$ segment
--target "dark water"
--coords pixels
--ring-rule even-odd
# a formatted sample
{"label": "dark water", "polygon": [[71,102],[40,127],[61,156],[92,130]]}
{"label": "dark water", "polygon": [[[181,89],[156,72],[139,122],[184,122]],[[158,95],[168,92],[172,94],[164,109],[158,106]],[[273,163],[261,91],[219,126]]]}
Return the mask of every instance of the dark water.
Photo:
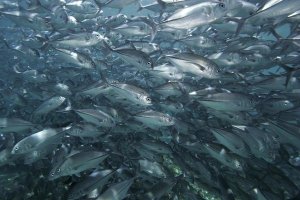
{"label": "dark water", "polygon": [[136,0],[111,0],[106,2],[101,0],[0,0],[0,200],[50,199],[147,200],[158,200],[245,199],[270,200],[299,199],[300,177],[299,165],[300,121],[299,38],[300,6],[297,0],[270,1],[224,0],[209,1],[181,0],[174,1]]}

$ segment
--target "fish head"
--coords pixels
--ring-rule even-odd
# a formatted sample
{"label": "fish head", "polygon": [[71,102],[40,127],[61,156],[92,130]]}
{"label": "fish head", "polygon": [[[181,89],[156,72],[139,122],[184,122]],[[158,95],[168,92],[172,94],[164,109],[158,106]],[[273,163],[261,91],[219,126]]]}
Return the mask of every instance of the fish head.
{"label": "fish head", "polygon": [[60,167],[54,167],[50,172],[48,178],[48,180],[52,180],[56,179],[61,176],[61,171],[62,171]]}
{"label": "fish head", "polygon": [[246,166],[245,165],[245,164],[238,159],[234,159],[232,160],[233,164],[233,165],[237,171],[243,172]]}
{"label": "fish head", "polygon": [[32,145],[30,143],[24,142],[19,142],[21,143],[17,143],[13,148],[11,152],[11,154],[22,154],[27,153],[31,148],[32,150]]}
{"label": "fish head", "polygon": [[217,79],[221,77],[221,71],[219,67],[215,64],[213,66],[212,64],[209,68],[208,66],[203,73],[204,77],[206,77],[210,79]]}
{"label": "fish head", "polygon": [[175,122],[174,118],[169,115],[165,114],[167,115],[163,115],[161,118],[161,121],[167,126],[171,126],[175,124]]}
{"label": "fish head", "polygon": [[242,2],[234,0],[218,0],[219,2],[216,9],[217,9],[217,11],[221,13],[222,12],[226,13],[234,9],[242,8],[243,5]]}
{"label": "fish head", "polygon": [[142,63],[143,67],[147,69],[153,69],[154,67],[154,63],[153,62],[150,58],[147,58],[143,59],[139,62]]}
{"label": "fish head", "polygon": [[99,32],[93,31],[92,34],[92,36],[94,40],[99,42],[100,41],[107,39],[108,38],[106,38],[101,34]]}
{"label": "fish head", "polygon": [[214,3],[213,10],[216,15],[221,15],[221,16],[226,14],[229,10],[228,6],[229,7],[230,6],[226,3],[228,2],[222,1],[219,2],[215,4]]}
{"label": "fish head", "polygon": [[137,97],[143,104],[151,106],[149,105],[152,105],[152,101],[150,97],[146,95],[141,95]]}

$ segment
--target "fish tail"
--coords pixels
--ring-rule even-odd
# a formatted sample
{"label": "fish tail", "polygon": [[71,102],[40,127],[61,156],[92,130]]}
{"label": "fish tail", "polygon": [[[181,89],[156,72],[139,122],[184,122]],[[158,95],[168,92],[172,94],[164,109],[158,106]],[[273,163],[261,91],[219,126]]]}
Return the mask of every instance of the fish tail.
{"label": "fish tail", "polygon": [[113,0],[107,0],[107,1],[103,3],[97,2],[99,1],[94,1],[99,8],[103,8],[104,7],[112,1]]}
{"label": "fish tail", "polygon": [[161,0],[157,0],[157,2],[161,7],[163,10],[166,8],[166,3],[165,2]]}
{"label": "fish tail", "polygon": [[227,18],[228,21],[233,21],[237,23],[238,25],[234,36],[237,37],[240,33],[244,25],[247,18],[245,19],[230,18]]}

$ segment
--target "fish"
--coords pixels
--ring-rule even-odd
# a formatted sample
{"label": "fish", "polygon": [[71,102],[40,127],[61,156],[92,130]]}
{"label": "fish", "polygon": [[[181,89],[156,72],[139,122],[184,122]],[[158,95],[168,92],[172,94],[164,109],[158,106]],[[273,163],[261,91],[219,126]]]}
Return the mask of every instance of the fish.
{"label": "fish", "polygon": [[249,149],[240,137],[232,133],[228,132],[224,130],[216,129],[211,129],[212,132],[218,141],[232,151],[232,152],[244,157],[248,158],[250,155]]}
{"label": "fish", "polygon": [[219,67],[214,62],[199,55],[188,53],[180,53],[182,54],[166,56],[167,57],[173,65],[177,66],[181,71],[188,73],[190,73],[194,75],[199,76],[210,79],[215,79],[219,77],[220,71]]}
{"label": "fish", "polygon": [[127,197],[127,193],[133,183],[134,179],[130,179],[118,183],[110,187],[97,198],[97,200],[109,200],[107,199],[121,200]]}
{"label": "fish", "polygon": [[88,33],[75,33],[71,35],[70,35],[55,39],[48,41],[49,44],[54,46],[56,48],[80,48],[88,47],[96,45],[102,41],[105,40],[105,37],[99,33],[95,31],[91,32],[93,33],[86,32]]}
{"label": "fish", "polygon": [[94,151],[81,151],[83,152],[78,152],[74,154],[69,155],[66,159],[61,162],[56,163],[56,164],[50,172],[48,176],[49,180],[54,180],[60,177],[65,176],[69,176],[73,174],[77,174],[88,169],[97,168],[97,166],[107,158],[108,154],[106,153]]}
{"label": "fish", "polygon": [[104,43],[109,50],[117,55],[125,62],[132,65],[138,69],[143,70],[151,70],[149,69],[153,68],[153,63],[149,55],[143,52],[144,51],[137,50],[134,48],[128,48],[122,49],[124,48],[118,49],[112,49],[108,44]]}
{"label": "fish", "polygon": [[49,144],[58,143],[58,141],[62,136],[63,133],[71,127],[66,127],[61,129],[56,130],[51,128],[40,131],[24,138],[14,145],[14,146],[11,152],[13,154],[22,154],[31,152],[35,150],[36,149],[43,148],[44,145]]}
{"label": "fish", "polygon": [[114,171],[108,169],[108,170],[97,171],[90,174],[84,181],[80,182],[73,186],[73,187],[70,191],[68,198],[70,200],[74,199],[78,199],[88,194],[92,191],[97,188],[101,191],[103,187],[108,181],[112,176],[114,173]]}
{"label": "fish", "polygon": [[242,94],[236,93],[217,93],[206,96],[202,99],[197,100],[203,105],[206,107],[220,111],[234,111],[232,112],[239,111],[248,111],[254,109],[256,104],[257,104],[254,98],[251,98],[253,97]]}
{"label": "fish", "polygon": [[90,199],[107,200],[138,199],[165,200],[258,199],[298,199],[300,189],[299,156],[300,92],[299,39],[300,5],[298,0],[121,0],[1,0],[0,5],[0,182],[0,195],[2,200],[37,199]]}
{"label": "fish", "polygon": [[93,14],[99,12],[99,9],[97,4],[93,1],[73,1],[65,4],[66,8],[67,8],[72,11],[75,12],[83,14]]}
{"label": "fish", "polygon": [[74,111],[86,121],[97,126],[101,127],[112,127],[116,125],[116,123],[114,119],[108,114],[98,109],[99,110],[85,109],[79,109]]}
{"label": "fish", "polygon": [[143,123],[146,126],[152,128],[157,128],[167,126],[171,126],[175,123],[173,118],[167,114],[166,114],[151,110],[148,110],[141,113],[140,113],[134,115],[134,119],[138,121]]}
{"label": "fish", "polygon": [[[188,29],[209,24],[214,22],[222,17],[226,15],[226,14],[230,9],[230,5],[229,7],[226,3],[210,2],[204,2],[197,4],[184,8],[178,10],[161,23],[161,25],[178,29]],[[199,17],[194,17],[197,16]]]}
{"label": "fish", "polygon": [[35,110],[34,115],[38,116],[45,115],[50,112],[56,109],[63,104],[66,100],[66,98],[61,96],[56,96],[58,97],[53,97],[44,102]]}
{"label": "fish", "polygon": [[145,172],[151,175],[152,176],[160,178],[165,178],[167,176],[165,172],[164,171],[164,170],[160,164],[156,162],[152,162],[147,160],[139,160],[140,170]]}
{"label": "fish", "polygon": [[238,172],[243,172],[243,171],[245,167],[243,162],[239,157],[229,154],[228,153],[226,149],[221,145],[213,144],[206,144],[205,147],[208,153],[214,158],[220,162],[224,165],[235,170],[240,171]]}
{"label": "fish", "polygon": [[0,118],[0,129],[2,133],[17,132],[15,133],[22,132],[28,130],[29,130],[34,127],[34,124],[28,121],[18,118]]}
{"label": "fish", "polygon": [[148,192],[144,194],[143,199],[151,200],[156,199],[160,199],[162,197],[172,189],[175,185],[177,181],[177,179],[175,178],[171,179],[164,179],[159,182],[152,187]]}
{"label": "fish", "polygon": [[88,56],[82,53],[65,49],[60,48],[56,48],[56,53],[59,58],[65,61],[73,66],[81,68],[90,69],[95,69],[96,67],[96,65],[94,61]]}

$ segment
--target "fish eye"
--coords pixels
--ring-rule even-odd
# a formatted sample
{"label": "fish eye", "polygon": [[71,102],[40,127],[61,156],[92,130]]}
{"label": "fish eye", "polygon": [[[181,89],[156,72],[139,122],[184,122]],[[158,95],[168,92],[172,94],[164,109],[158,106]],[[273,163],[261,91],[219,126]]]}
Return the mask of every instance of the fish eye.
{"label": "fish eye", "polygon": [[225,8],[225,4],[221,3],[220,2],[219,7],[224,8]]}
{"label": "fish eye", "polygon": [[57,170],[57,173],[61,173],[59,172],[61,171],[59,167]]}
{"label": "fish eye", "polygon": [[51,176],[54,176],[54,172],[53,173],[52,171]]}
{"label": "fish eye", "polygon": [[146,101],[150,101],[152,100],[148,97],[147,96]]}
{"label": "fish eye", "polygon": [[15,149],[13,150],[18,151],[19,149],[19,147],[15,147]]}
{"label": "fish eye", "polygon": [[147,65],[151,65],[152,64],[149,60],[149,62],[147,62]]}

